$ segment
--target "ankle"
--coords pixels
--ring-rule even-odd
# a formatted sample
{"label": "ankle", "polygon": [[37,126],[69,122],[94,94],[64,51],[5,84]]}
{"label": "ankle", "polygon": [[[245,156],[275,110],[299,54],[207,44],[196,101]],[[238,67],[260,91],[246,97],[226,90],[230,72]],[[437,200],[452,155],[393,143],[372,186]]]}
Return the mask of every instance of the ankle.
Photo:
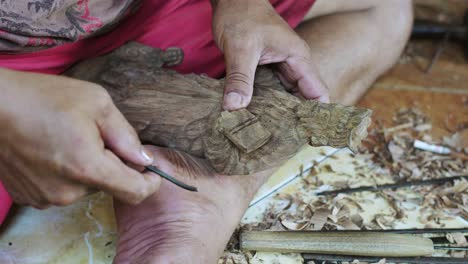
{"label": "ankle", "polygon": [[248,204],[252,200],[254,196],[257,192],[260,187],[265,183],[275,170],[276,169],[268,169],[270,170],[263,171],[252,175],[232,176],[233,187],[237,189],[238,198],[237,199],[241,198],[244,203]]}

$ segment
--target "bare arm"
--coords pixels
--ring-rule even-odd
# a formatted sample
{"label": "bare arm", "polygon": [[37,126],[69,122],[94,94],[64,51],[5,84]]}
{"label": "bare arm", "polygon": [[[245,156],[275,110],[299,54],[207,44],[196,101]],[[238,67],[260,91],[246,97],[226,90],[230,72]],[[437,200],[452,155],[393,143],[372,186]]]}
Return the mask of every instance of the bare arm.
{"label": "bare arm", "polygon": [[64,77],[20,72],[0,69],[0,157],[0,179],[17,203],[31,205],[38,208],[44,208],[50,205],[66,205],[85,195],[93,189],[101,189],[126,202],[137,203],[157,190],[161,179],[151,174],[142,174],[124,164],[120,159],[139,165],[146,165],[152,163],[152,158],[144,154],[144,150],[134,130],[114,105],[106,91],[97,85]]}

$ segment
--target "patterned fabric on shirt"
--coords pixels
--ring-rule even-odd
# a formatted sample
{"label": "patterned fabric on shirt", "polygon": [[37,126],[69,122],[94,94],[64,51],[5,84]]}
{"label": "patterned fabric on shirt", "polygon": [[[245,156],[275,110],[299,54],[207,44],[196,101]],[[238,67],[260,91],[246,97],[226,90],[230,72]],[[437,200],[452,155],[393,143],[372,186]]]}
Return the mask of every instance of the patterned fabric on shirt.
{"label": "patterned fabric on shirt", "polygon": [[107,32],[123,18],[137,8],[140,2],[139,0],[0,0],[0,52],[19,52],[32,51],[51,47],[69,42],[73,42],[86,38]]}

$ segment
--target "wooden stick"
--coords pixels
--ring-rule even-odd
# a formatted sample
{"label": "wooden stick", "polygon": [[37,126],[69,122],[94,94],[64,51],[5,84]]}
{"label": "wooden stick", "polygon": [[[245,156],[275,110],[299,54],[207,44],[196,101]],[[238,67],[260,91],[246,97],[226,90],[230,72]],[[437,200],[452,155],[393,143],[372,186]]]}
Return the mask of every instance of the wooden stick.
{"label": "wooden stick", "polygon": [[301,254],[306,264],[308,260],[309,261],[314,261],[315,263],[330,262],[348,262],[350,263],[357,259],[361,262],[375,263],[384,258],[385,258],[387,263],[399,263],[422,264],[466,264],[467,262],[466,258],[434,257],[392,257],[388,258],[382,257],[372,257],[340,256],[336,255],[316,254],[311,254]]}
{"label": "wooden stick", "polygon": [[327,230],[317,230],[307,231],[307,232],[320,234],[325,235],[332,233],[347,233],[354,234],[358,235],[362,233],[385,233],[408,234],[418,234],[423,235],[426,237],[445,237],[446,234],[451,233],[459,233],[468,234],[468,228],[413,228],[411,229],[393,229],[371,230],[331,230],[333,231]]}
{"label": "wooden stick", "polygon": [[444,234],[449,233],[468,233],[468,228],[420,228],[422,229],[417,228],[413,228],[411,229],[396,229],[374,230],[342,230],[324,231],[318,230],[320,231],[309,231],[307,232],[326,233],[340,233],[342,232],[351,233],[376,232],[394,233],[405,234],[435,234],[440,233]]}
{"label": "wooden stick", "polygon": [[348,188],[336,190],[319,192],[315,195],[332,195],[342,193],[351,193],[367,191],[378,191],[386,189],[391,189],[407,187],[416,186],[429,185],[438,184],[442,184],[448,182],[452,182],[456,180],[468,179],[468,175],[458,175],[452,177],[432,179],[428,180],[422,180],[403,182],[390,184],[386,184],[374,186],[364,186],[353,188]]}
{"label": "wooden stick", "polygon": [[345,255],[368,256],[394,256],[403,257],[432,255],[434,248],[432,241],[430,239],[411,235],[388,233],[366,232],[361,233],[349,232],[330,232],[326,233],[289,231],[248,231],[241,233],[240,244],[242,250],[265,251],[285,253],[315,253]]}

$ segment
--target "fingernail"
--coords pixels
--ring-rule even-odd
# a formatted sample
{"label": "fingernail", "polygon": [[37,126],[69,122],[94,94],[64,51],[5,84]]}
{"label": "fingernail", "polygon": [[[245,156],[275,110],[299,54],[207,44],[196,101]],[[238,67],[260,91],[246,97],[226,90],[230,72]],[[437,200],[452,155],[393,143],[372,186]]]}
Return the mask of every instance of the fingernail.
{"label": "fingernail", "polygon": [[236,109],[242,107],[242,96],[238,93],[234,92],[230,92],[225,96],[224,103],[224,107],[229,110]]}
{"label": "fingernail", "polygon": [[152,155],[143,147],[141,151],[141,154],[145,160],[149,163],[152,163],[153,161],[154,160]]}

